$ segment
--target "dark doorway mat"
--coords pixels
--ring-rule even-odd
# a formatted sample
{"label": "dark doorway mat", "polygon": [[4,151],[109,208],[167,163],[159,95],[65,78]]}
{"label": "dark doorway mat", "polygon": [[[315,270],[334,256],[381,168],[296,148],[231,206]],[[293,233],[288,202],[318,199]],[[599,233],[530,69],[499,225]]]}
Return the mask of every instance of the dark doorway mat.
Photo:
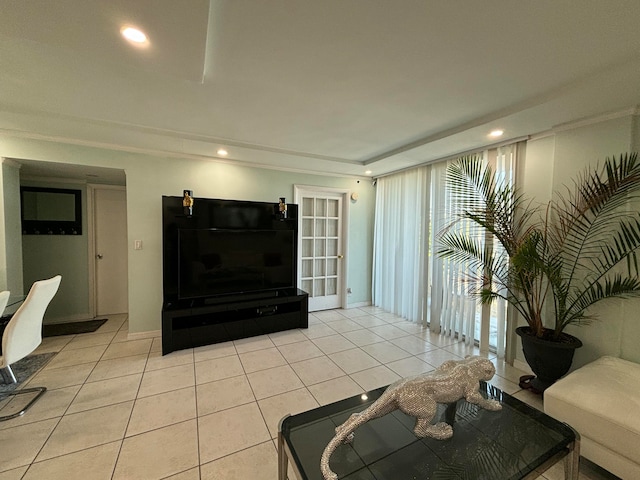
{"label": "dark doorway mat", "polygon": [[98,319],[85,321],[43,325],[43,337],[47,337],[94,332],[109,319]]}

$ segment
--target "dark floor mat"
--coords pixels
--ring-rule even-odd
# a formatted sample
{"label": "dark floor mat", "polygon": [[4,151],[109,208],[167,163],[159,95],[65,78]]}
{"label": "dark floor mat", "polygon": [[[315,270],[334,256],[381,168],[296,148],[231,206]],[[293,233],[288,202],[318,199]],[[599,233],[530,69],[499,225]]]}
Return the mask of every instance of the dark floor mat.
{"label": "dark floor mat", "polygon": [[14,384],[6,384],[0,383],[0,394],[8,393],[14,390],[41,368],[57,353],[55,352],[31,355],[30,355],[22,359],[11,365],[11,367],[18,382]]}
{"label": "dark floor mat", "polygon": [[43,325],[43,337],[48,337],[65,335],[87,333],[95,332],[98,328],[104,324],[108,319],[96,319],[94,320],[64,323]]}

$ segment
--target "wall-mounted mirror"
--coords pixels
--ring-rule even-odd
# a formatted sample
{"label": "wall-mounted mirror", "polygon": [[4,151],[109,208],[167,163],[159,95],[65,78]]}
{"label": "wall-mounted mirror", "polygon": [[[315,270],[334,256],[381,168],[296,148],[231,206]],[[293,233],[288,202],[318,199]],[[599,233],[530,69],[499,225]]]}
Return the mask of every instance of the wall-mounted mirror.
{"label": "wall-mounted mirror", "polygon": [[21,208],[22,230],[24,235],[82,235],[82,219],[81,190],[32,187],[21,187]]}

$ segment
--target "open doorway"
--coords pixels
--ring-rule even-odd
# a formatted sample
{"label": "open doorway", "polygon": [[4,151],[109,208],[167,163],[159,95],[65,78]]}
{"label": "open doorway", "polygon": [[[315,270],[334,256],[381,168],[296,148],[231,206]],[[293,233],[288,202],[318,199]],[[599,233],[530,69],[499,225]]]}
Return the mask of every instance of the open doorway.
{"label": "open doorway", "polygon": [[[89,320],[107,313],[125,313],[128,309],[127,287],[128,277],[127,263],[128,259],[126,229],[126,178],[123,170],[107,168],[18,159],[14,159],[19,165],[20,186],[32,186],[52,188],[61,188],[80,191],[82,200],[82,231],[74,234],[23,234],[21,239],[22,245],[22,274],[25,294],[34,281],[61,273],[63,279],[58,293],[50,305],[44,323],[62,323]],[[119,265],[104,276],[120,288],[116,293],[106,295],[104,291],[96,291],[106,284],[97,282],[96,256],[96,192],[116,192],[114,196],[119,196],[117,213],[101,221],[102,231],[112,231],[119,238],[116,242],[117,253],[110,252],[111,265]],[[98,299],[108,299],[110,295],[121,303],[114,306],[118,311],[106,307],[99,311],[97,303]],[[109,200],[102,198],[97,203],[110,204]],[[113,262],[116,257],[120,262]]]}

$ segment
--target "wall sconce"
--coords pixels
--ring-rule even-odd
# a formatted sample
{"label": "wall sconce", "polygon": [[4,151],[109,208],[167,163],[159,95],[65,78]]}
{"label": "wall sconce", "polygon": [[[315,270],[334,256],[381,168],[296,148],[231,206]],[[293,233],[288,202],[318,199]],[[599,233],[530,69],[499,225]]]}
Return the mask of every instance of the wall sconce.
{"label": "wall sconce", "polygon": [[193,192],[190,190],[183,190],[183,205],[184,213],[186,216],[191,217],[193,213],[193,209],[194,201],[193,196],[192,198]]}
{"label": "wall sconce", "polygon": [[287,206],[285,201],[285,197],[280,197],[279,199],[278,208],[279,214],[282,220],[287,218]]}

